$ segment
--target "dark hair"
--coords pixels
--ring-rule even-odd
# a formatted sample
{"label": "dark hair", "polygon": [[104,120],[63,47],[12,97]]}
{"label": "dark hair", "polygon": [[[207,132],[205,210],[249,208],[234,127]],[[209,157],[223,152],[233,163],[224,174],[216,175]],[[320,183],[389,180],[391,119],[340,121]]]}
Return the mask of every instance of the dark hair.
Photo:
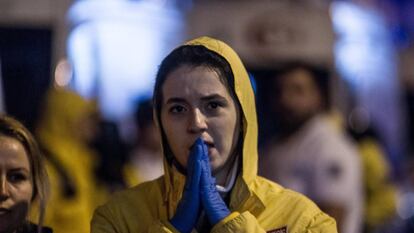
{"label": "dark hair", "polygon": [[[218,73],[219,78],[230,94],[230,96],[234,99],[236,104],[239,104],[234,89],[234,78],[233,73],[229,64],[222,56],[213,51],[212,51],[201,45],[184,45],[177,48],[164,58],[159,68],[156,78],[153,96],[153,104],[155,108],[161,132],[163,138],[166,139],[161,122],[161,117],[160,117],[163,98],[162,91],[162,87],[168,75],[177,69],[185,65],[193,67],[206,67],[211,69]],[[172,153],[165,139],[163,141],[163,147],[167,156],[167,159],[170,163],[172,158]]]}
{"label": "dark hair", "polygon": [[331,107],[331,94],[330,90],[331,86],[330,85],[330,75],[328,70],[320,66],[313,65],[302,61],[292,61],[294,62],[285,63],[277,73],[277,76],[280,77],[290,73],[297,70],[304,70],[310,73],[310,76],[317,87],[320,94],[322,98],[322,110],[329,110]]}
{"label": "dark hair", "polygon": [[137,104],[136,110],[134,114],[134,118],[135,122],[139,128],[145,127],[151,125],[153,122],[153,106],[152,99],[148,98],[144,98],[146,99],[141,99]]}
{"label": "dark hair", "polygon": [[39,232],[40,232],[43,220],[48,192],[49,185],[46,171],[44,165],[43,161],[43,157],[35,140],[32,134],[21,123],[14,119],[10,117],[4,115],[0,115],[0,135],[13,138],[21,143],[24,147],[28,156],[31,168],[31,172],[33,181],[33,192],[32,201],[37,198],[39,201],[40,208],[39,209]]}

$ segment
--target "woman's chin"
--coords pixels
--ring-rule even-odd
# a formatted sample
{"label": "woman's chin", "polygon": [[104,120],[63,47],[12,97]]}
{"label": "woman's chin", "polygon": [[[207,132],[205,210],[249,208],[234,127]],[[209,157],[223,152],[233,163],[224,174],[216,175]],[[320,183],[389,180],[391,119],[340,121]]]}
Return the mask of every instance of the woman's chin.
{"label": "woman's chin", "polygon": [[213,176],[215,176],[220,173],[223,169],[224,165],[219,162],[221,161],[217,160],[212,160],[211,162],[210,160],[211,171]]}

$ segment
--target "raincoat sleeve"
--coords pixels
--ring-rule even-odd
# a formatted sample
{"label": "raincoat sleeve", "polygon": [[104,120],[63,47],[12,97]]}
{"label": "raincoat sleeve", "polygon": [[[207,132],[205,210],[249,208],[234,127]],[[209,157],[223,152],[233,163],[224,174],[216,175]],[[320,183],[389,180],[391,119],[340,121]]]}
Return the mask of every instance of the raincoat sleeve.
{"label": "raincoat sleeve", "polygon": [[[234,212],[213,227],[211,231],[213,233],[233,233],[237,232],[244,233],[242,232],[251,233],[264,233],[266,232],[259,224],[257,220],[250,212],[247,211],[242,213]],[[107,209],[101,207],[97,209],[92,220],[91,229],[91,233],[123,233],[129,232],[126,226],[118,225],[115,217],[111,215]],[[337,233],[336,225],[334,220],[328,216],[322,213],[320,213],[313,218],[305,229],[303,229],[303,233]],[[180,233],[167,221],[157,220],[149,226],[148,233]]]}
{"label": "raincoat sleeve", "polygon": [[322,212],[318,214],[311,220],[311,221],[306,231],[306,233],[338,233],[337,228],[335,220]]}
{"label": "raincoat sleeve", "polygon": [[246,211],[241,214],[237,212],[234,212],[217,224],[215,225],[211,231],[213,233],[218,233],[237,232],[244,233],[242,232],[251,233],[263,233],[267,232],[263,229],[262,229],[257,220],[250,212]]}
{"label": "raincoat sleeve", "polygon": [[[234,212],[230,215],[214,226],[211,232],[214,233],[240,232],[241,233],[267,233],[259,224],[257,220],[250,212],[247,211],[242,213]],[[322,212],[315,216],[309,224],[307,228],[303,230],[303,233],[337,233],[336,224],[334,220]]]}
{"label": "raincoat sleeve", "polygon": [[148,231],[148,233],[156,233],[160,232],[161,233],[181,233],[173,227],[168,221],[157,221],[157,222],[151,225]]}
{"label": "raincoat sleeve", "polygon": [[116,230],[115,218],[112,217],[110,213],[106,208],[105,210],[105,206],[102,206],[97,208],[92,219],[91,224],[91,233],[116,233],[120,232],[117,228]]}
{"label": "raincoat sleeve", "polygon": [[[96,210],[91,223],[91,233],[123,233],[129,232],[126,226],[122,226],[117,219],[116,216],[112,215],[109,209],[105,208],[105,206],[101,206]],[[148,233],[180,233],[167,221],[156,220],[150,225],[148,229]]]}

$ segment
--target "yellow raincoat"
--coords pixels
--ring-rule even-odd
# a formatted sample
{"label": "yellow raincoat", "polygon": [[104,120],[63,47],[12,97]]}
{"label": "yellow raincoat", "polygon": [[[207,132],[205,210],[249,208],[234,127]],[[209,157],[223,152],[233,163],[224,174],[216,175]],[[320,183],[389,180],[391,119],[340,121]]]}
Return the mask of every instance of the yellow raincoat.
{"label": "yellow raincoat", "polygon": [[[186,43],[192,45],[202,45],[224,57],[229,63],[233,72],[235,85],[235,92],[242,107],[244,140],[243,147],[242,169],[231,192],[229,208],[232,213],[212,228],[211,232],[278,232],[301,233],[321,232],[326,233],[337,233],[335,220],[325,214],[312,202],[304,196],[280,186],[257,175],[257,140],[258,136],[255,103],[255,99],[247,72],[237,54],[227,45],[220,41],[206,37],[202,37]],[[164,160],[165,175],[153,181],[144,183],[116,194],[109,202],[96,210],[91,225],[91,233],[128,233],[161,232],[178,232],[168,221],[175,213],[177,205],[181,198],[185,177]]]}
{"label": "yellow raincoat", "polygon": [[396,209],[397,189],[391,182],[389,176],[390,173],[389,166],[381,149],[379,144],[373,138],[365,138],[358,142],[360,154],[361,154],[364,167],[364,179],[366,195],[365,199],[365,224],[370,229],[374,229],[389,221],[394,217]]}
{"label": "yellow raincoat", "polygon": [[44,224],[51,227],[55,233],[89,233],[90,227],[90,220],[92,217],[93,211],[98,205],[103,203],[106,194],[97,187],[95,178],[93,173],[96,160],[96,155],[88,147],[79,135],[79,133],[82,129],[82,122],[88,116],[96,111],[96,107],[93,102],[87,101],[73,92],[61,89],[51,89],[47,94],[41,119],[36,130],[36,135],[46,157],[46,166],[50,180],[50,198],[47,206]]}

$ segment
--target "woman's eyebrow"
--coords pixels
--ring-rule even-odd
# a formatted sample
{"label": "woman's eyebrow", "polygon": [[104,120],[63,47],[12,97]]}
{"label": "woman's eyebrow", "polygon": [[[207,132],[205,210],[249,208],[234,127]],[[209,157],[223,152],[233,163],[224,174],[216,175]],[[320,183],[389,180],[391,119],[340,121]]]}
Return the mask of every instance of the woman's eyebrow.
{"label": "woman's eyebrow", "polygon": [[177,103],[186,103],[186,102],[184,98],[176,97],[173,97],[169,98],[166,102],[166,104]]}
{"label": "woman's eyebrow", "polygon": [[8,171],[13,172],[20,172],[29,173],[29,170],[27,168],[21,167],[16,167],[18,168],[13,168]]}
{"label": "woman's eyebrow", "polygon": [[213,94],[211,95],[205,96],[201,98],[203,101],[216,100],[226,100],[226,98],[221,95],[217,94]]}
{"label": "woman's eyebrow", "polygon": [[[217,94],[213,94],[209,95],[201,97],[201,100],[204,101],[217,100],[226,101],[226,98],[221,95]],[[181,103],[187,103],[187,102],[184,98],[178,97],[172,97],[168,99],[167,98],[166,104]]]}

